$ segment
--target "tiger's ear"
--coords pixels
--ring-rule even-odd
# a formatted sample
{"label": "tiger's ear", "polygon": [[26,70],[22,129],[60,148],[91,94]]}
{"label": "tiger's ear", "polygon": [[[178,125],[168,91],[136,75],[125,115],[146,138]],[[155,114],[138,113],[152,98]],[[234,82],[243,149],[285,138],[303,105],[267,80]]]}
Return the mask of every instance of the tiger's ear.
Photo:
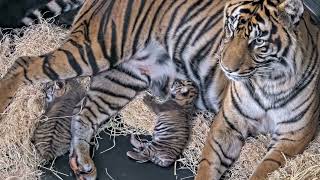
{"label": "tiger's ear", "polygon": [[298,24],[302,15],[303,15],[304,9],[302,0],[284,0],[278,5],[279,17],[282,22],[285,26],[292,27],[293,27]]}

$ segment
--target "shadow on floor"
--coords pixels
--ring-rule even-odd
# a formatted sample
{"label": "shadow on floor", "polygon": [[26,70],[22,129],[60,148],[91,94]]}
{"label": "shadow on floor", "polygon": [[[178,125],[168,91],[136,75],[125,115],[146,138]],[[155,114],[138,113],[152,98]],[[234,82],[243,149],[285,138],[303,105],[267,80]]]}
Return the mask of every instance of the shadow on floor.
{"label": "shadow on floor", "polygon": [[[115,138],[116,146],[109,151],[101,154],[101,152],[113,146],[113,139],[110,139],[109,135],[102,132],[100,136],[104,139],[99,140],[99,149],[95,153],[94,161],[97,167],[99,180],[113,180],[107,175],[106,170],[114,180],[178,180],[186,178],[186,180],[191,180],[193,179],[191,171],[185,169],[181,170],[177,170],[177,176],[174,176],[174,167],[164,168],[159,167],[151,163],[147,163],[141,164],[137,163],[126,156],[126,152],[133,149],[130,144],[128,136],[120,136]],[[62,172],[69,175],[68,177],[61,175],[59,176],[65,180],[73,180],[74,178],[68,163],[68,154],[59,158],[57,158],[54,167],[55,170]],[[41,179],[46,180],[60,180],[55,175],[48,171],[44,169],[45,173]]]}

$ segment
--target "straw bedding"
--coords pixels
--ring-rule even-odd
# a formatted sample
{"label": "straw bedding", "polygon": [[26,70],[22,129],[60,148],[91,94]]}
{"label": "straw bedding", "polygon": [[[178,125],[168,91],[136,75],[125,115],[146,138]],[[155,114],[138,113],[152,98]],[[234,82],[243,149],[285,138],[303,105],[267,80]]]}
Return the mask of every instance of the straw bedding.
{"label": "straw bedding", "polygon": [[[44,163],[42,162],[30,141],[34,127],[40,116],[43,111],[43,95],[41,91],[41,84],[33,86],[27,86],[21,87],[17,93],[13,102],[8,108],[5,113],[1,114],[0,125],[0,172],[1,178],[39,179],[41,172],[38,168]],[[58,47],[64,40],[67,36],[68,31],[44,22],[42,24],[33,26],[22,30],[24,35],[22,37],[14,36],[5,36],[0,43],[0,77],[4,74],[17,57],[27,55],[39,55],[54,49]],[[143,134],[151,134],[153,128],[155,116],[147,107],[143,105],[141,95],[134,101],[121,111],[119,118],[115,118],[103,127],[113,130],[113,135],[125,135],[130,133]],[[320,175],[320,137],[316,137],[304,153],[293,158],[287,160],[286,166],[270,175],[270,179],[274,180],[279,179],[297,180],[304,179],[319,179]],[[266,147],[270,139],[265,136],[258,136],[260,137],[248,139],[246,144],[242,149],[240,157],[233,167],[225,174],[225,179],[247,179],[254,168],[263,157],[266,152]],[[198,112],[196,117],[192,120],[193,128],[190,143],[177,163],[177,168],[187,168],[195,173],[207,132],[208,132],[212,117],[211,113],[202,112]]]}

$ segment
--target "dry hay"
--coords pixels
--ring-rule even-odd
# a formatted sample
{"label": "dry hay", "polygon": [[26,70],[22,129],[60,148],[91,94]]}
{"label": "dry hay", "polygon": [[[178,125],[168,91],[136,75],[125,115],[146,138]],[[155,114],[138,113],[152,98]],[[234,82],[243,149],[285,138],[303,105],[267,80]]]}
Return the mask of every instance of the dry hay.
{"label": "dry hay", "polygon": [[[17,93],[13,102],[2,116],[0,122],[0,170],[1,178],[18,177],[22,179],[38,179],[41,173],[38,168],[42,163],[30,141],[35,123],[37,122],[42,111],[42,101],[43,97],[40,84],[33,86],[23,86]],[[67,31],[44,22],[42,24],[33,26],[23,30],[24,36],[20,38],[16,36],[6,36],[0,43],[0,77],[4,74],[17,57],[27,55],[39,55],[56,48],[63,42],[67,35]],[[152,134],[155,116],[142,102],[142,95],[122,110],[120,115],[121,119],[117,117],[112,119],[104,128],[112,129],[112,135],[126,135],[131,133],[142,134]],[[320,137],[317,137],[303,154],[299,155],[292,159],[288,159],[286,166],[275,172],[270,177],[271,180],[282,179],[294,180],[307,179],[319,179],[320,175]],[[264,136],[258,136],[260,137],[248,139],[246,144],[242,149],[241,154],[239,159],[231,169],[225,175],[226,179],[247,179],[254,168],[263,157],[265,153],[269,138]],[[193,128],[189,145],[183,153],[183,155],[177,162],[179,168],[187,168],[195,173],[207,132],[208,132],[212,117],[209,113],[199,112],[196,118],[192,120]],[[11,48],[15,45],[15,49]]]}
{"label": "dry hay", "polygon": [[[5,179],[11,177],[15,177],[28,180],[33,179],[38,179],[41,173],[38,168],[42,161],[38,156],[34,148],[30,142],[35,123],[38,121],[38,117],[42,114],[43,98],[43,94],[41,91],[41,85],[38,84],[34,86],[24,86],[20,88],[15,97],[13,102],[1,116],[0,125],[0,170],[1,178]],[[1,78],[17,57],[21,56],[38,55],[48,52],[58,47],[67,36],[67,32],[64,30],[43,22],[43,23],[26,29],[22,29],[24,36],[20,38],[15,35],[4,35],[4,36],[0,43],[0,74]]]}

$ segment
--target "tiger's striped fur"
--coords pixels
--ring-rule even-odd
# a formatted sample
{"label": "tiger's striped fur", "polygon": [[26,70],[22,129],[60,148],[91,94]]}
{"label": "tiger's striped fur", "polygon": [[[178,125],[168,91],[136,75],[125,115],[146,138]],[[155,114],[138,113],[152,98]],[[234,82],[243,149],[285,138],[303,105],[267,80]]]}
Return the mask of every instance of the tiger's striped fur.
{"label": "tiger's striped fur", "polygon": [[[224,5],[224,1],[185,1],[181,0],[173,1],[157,0],[153,1],[135,0],[122,1],[106,0],[94,0],[85,2],[77,17],[71,30],[69,39],[58,49],[42,56],[36,57],[20,57],[0,82],[0,111],[3,111],[19,86],[36,82],[47,82],[59,79],[67,79],[79,76],[99,76],[99,73],[115,67],[123,62],[131,62],[135,55],[151,44],[156,44],[146,53],[152,58],[160,52],[167,52],[161,54],[170,59],[173,64],[169,67],[179,72],[177,77],[182,78],[190,77],[201,90],[197,103],[198,107],[217,112],[221,101],[220,96],[226,82],[222,72],[218,69],[214,58],[222,36],[222,13]],[[76,174],[85,179],[95,179],[95,168],[89,153],[89,142],[99,125],[107,120],[112,115],[122,108],[118,103],[102,108],[103,98],[96,100],[99,94],[106,94],[105,96],[120,99],[125,104],[134,98],[132,90],[128,96],[117,89],[103,91],[96,89],[89,90],[83,112],[73,118],[72,123],[74,128],[71,145],[70,163]],[[135,71],[139,68],[143,70],[145,75],[152,76],[166,75],[173,74],[171,70],[165,71],[144,65],[148,56],[141,56],[139,64],[133,64],[129,69]],[[118,79],[122,86],[134,90],[138,86],[131,86],[126,79]],[[216,70],[218,76],[211,76],[212,70]],[[158,83],[153,83],[155,88],[160,90]],[[157,58],[159,63],[163,64],[162,58]],[[143,81],[148,77],[144,75]]]}
{"label": "tiger's striped fur", "polygon": [[[284,19],[290,19],[292,12],[280,11],[276,7],[280,2],[276,0],[244,0],[230,1],[231,5],[244,4],[235,12],[242,13],[246,18],[246,13],[259,4],[265,4],[262,9],[257,9],[253,23],[264,24],[264,30],[245,26],[240,27],[242,34],[251,34],[250,42],[261,34],[269,41],[270,47],[260,49],[264,54],[260,59],[274,59],[270,63],[280,66],[274,69],[258,67],[259,71],[243,73],[239,76],[231,70],[217,64],[222,52],[224,59],[219,64],[229,61],[235,67],[240,64],[249,65],[250,56],[246,54],[246,61],[240,61],[242,55],[236,51],[247,52],[248,42],[238,41],[219,52],[220,42],[227,43],[232,36],[228,29],[233,29],[239,15],[232,20],[226,17],[225,21],[233,21],[224,25],[223,13],[226,0],[93,0],[85,2],[77,17],[71,30],[69,39],[58,49],[42,56],[36,57],[19,57],[0,82],[0,112],[4,110],[20,85],[38,82],[48,82],[53,80],[74,78],[80,76],[99,76],[99,73],[112,69],[124,62],[128,62],[127,70],[139,71],[144,80],[150,76],[160,76],[160,70],[155,67],[160,65],[162,61],[153,61],[149,58],[140,58],[149,60],[132,61],[133,57],[139,52],[143,51],[149,55],[159,57],[158,51],[167,58],[169,63],[163,75],[183,79],[191,79],[199,89],[199,95],[196,103],[198,108],[205,109],[217,114],[217,119],[223,116],[222,112],[229,114],[227,117],[238,113],[237,109],[232,109],[232,99],[229,91],[239,87],[237,92],[253,101],[249,106],[258,111],[260,123],[255,123],[260,130],[270,126],[275,121],[265,121],[264,117],[268,117],[273,110],[272,115],[289,111],[275,112],[280,106],[284,109],[289,108],[289,104],[296,106],[299,101],[303,107],[312,100],[317,99],[314,94],[305,102],[302,97],[307,97],[307,92],[315,92],[315,83],[317,64],[313,62],[318,61],[318,28],[310,23],[310,15],[306,11],[297,28]],[[95,168],[90,156],[88,143],[98,126],[135,97],[131,94],[121,94],[122,91],[112,89],[101,91],[92,88],[87,96],[83,112],[73,118],[72,122],[74,130],[71,146],[70,163],[76,174],[80,174],[82,179],[95,179]],[[115,106],[111,104],[101,109],[102,99],[93,103],[98,93],[121,99],[124,104]],[[203,161],[200,166],[200,175],[208,172],[209,177],[221,177],[213,170],[211,161]],[[217,120],[214,127],[223,127],[215,133],[232,132],[229,127],[238,127],[240,122],[236,121],[228,127],[223,120]],[[279,91],[273,94],[274,101],[264,104],[257,98],[262,98],[272,91]],[[129,86],[126,79],[118,81],[122,86],[133,90],[136,86]],[[208,143],[203,153],[211,157],[218,157],[212,154]],[[287,72],[288,68],[292,74],[286,76],[274,72]],[[305,113],[311,116],[314,104]],[[260,108],[267,109],[268,113],[260,114]],[[233,80],[228,82],[223,70]],[[153,83],[154,89],[160,90],[166,87],[156,88],[158,83]],[[289,4],[295,0],[280,0]],[[229,150],[228,142],[224,144],[223,148]],[[223,105],[223,110],[219,111],[223,100],[226,95]],[[244,77],[248,77],[251,81],[243,81]],[[304,122],[307,117],[303,117],[299,122]],[[145,48],[151,44],[156,44],[151,48]],[[294,112],[299,112],[301,108],[296,108]],[[231,147],[241,147],[241,143]],[[256,78],[259,84],[252,82]],[[276,74],[283,78],[277,79]],[[291,87],[297,87],[294,92]],[[264,14],[261,18],[257,14]],[[231,157],[236,158],[238,153]],[[265,36],[270,33],[272,37]],[[237,153],[241,148],[236,148]],[[288,97],[283,100],[283,96]],[[260,22],[262,18],[264,23]],[[260,63],[265,65],[269,63]],[[230,141],[234,143],[239,141]]]}
{"label": "tiger's striped fur", "polygon": [[85,89],[75,80],[69,80],[65,82],[61,81],[56,82],[55,84],[51,84],[44,89],[46,94],[46,110],[40,122],[36,124],[36,128],[33,134],[32,141],[35,146],[41,157],[47,161],[51,160],[56,157],[60,156],[68,152],[70,147],[71,135],[71,121],[75,106],[85,97]]}
{"label": "tiger's striped fur", "polygon": [[197,90],[190,81],[176,81],[175,85],[173,86],[171,94],[172,98],[165,102],[160,104],[153,99],[150,95],[145,96],[143,100],[146,105],[157,115],[156,123],[151,141],[149,142],[138,141],[132,133],[131,142],[135,151],[128,151],[127,156],[139,162],[143,162],[150,161],[162,167],[167,167],[175,161],[185,147],[188,141],[190,132],[190,126],[189,122],[191,118],[193,103],[197,95]]}
{"label": "tiger's striped fur", "polygon": [[[83,107],[80,107],[84,104],[79,103],[85,96],[85,89],[75,80],[69,80],[67,81],[59,81],[52,83],[48,83],[44,90],[46,93],[46,112],[44,115],[44,120],[38,124],[33,137],[33,141],[40,155],[47,160],[50,160],[64,154],[69,150],[71,139],[71,135],[73,132],[71,129],[71,124],[72,116],[79,113]],[[133,69],[129,69],[127,63],[124,63],[111,70],[102,72],[99,75],[92,78],[91,84],[89,89],[92,91],[99,91],[93,93],[89,91],[88,96],[90,100],[90,95],[94,95],[98,98],[91,101],[98,104],[100,100],[105,104],[124,106],[128,102],[120,100],[122,98],[116,98],[100,92],[111,90],[115,90],[120,94],[136,96],[136,95],[149,87],[152,89],[153,83],[157,83],[158,87],[164,85],[170,87],[164,83],[171,83],[164,75],[163,79],[146,75],[142,75],[148,78],[142,77],[139,69],[133,72]],[[134,87],[134,89],[123,87],[121,91],[117,89],[123,85],[121,81],[126,80],[126,85],[130,87]],[[159,92],[156,88],[153,94],[165,95],[169,92],[163,91]],[[139,55],[139,52],[136,56],[137,59],[141,60],[146,54]],[[157,68],[165,68],[165,65],[161,66],[157,66]],[[112,112],[113,106],[108,110]],[[166,59],[162,59],[166,65]],[[109,86],[104,87],[104,83]]]}
{"label": "tiger's striped fur", "polygon": [[[93,135],[97,130],[101,124],[105,123],[110,117],[115,114],[141,92],[150,89],[151,93],[165,98],[168,94],[174,79],[175,75],[173,63],[163,50],[157,48],[157,52],[153,52],[154,45],[150,44],[143,50],[136,53],[134,57],[132,57],[130,61],[126,61],[107,71],[103,71],[92,78],[90,87],[86,97],[86,101],[79,116],[75,116],[71,124],[72,137],[78,137],[71,140],[71,157],[74,157],[80,154],[83,161],[80,161],[74,158],[70,159],[70,164],[78,178],[90,179],[94,179],[97,173],[89,153],[89,143]],[[89,166],[80,166],[77,164],[92,164]],[[82,156],[82,153],[85,153],[89,156]]]}
{"label": "tiger's striped fur", "polygon": [[226,169],[231,166],[238,157],[245,140],[248,136],[255,135],[259,133],[270,133],[272,137],[267,154],[253,172],[250,178],[252,180],[261,180],[267,178],[268,174],[285,164],[286,156],[291,157],[302,152],[314,136],[319,122],[319,73],[320,33],[319,28],[311,23],[310,16],[307,12],[303,13],[303,5],[301,0],[261,0],[257,1],[241,0],[232,0],[226,4],[225,13],[225,36],[220,61],[220,67],[231,81],[226,91],[226,95],[221,108],[215,119],[207,138],[196,178],[196,180],[219,179]]}

